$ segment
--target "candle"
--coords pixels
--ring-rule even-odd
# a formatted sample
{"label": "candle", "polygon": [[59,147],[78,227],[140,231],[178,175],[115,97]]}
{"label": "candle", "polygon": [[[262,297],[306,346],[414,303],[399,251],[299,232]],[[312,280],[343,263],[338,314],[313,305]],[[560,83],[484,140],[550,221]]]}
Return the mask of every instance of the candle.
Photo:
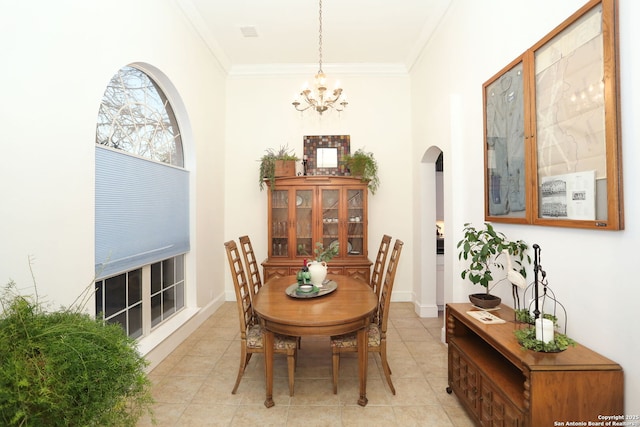
{"label": "candle", "polygon": [[553,323],[551,320],[538,318],[535,322],[536,334],[536,339],[545,343],[548,343],[554,340],[554,332]]}

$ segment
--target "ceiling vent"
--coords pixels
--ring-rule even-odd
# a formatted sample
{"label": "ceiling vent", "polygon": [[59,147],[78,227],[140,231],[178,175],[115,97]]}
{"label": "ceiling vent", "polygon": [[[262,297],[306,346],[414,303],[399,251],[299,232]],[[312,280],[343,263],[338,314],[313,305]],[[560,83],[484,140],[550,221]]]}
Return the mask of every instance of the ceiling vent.
{"label": "ceiling vent", "polygon": [[239,28],[242,34],[245,38],[252,37],[258,37],[257,29],[253,26],[243,26]]}

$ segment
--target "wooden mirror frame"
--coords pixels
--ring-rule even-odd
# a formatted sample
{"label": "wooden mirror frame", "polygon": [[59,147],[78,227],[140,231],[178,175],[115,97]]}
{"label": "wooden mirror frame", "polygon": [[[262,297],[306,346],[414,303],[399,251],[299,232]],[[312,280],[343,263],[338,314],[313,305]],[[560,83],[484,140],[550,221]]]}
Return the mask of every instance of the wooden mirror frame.
{"label": "wooden mirror frame", "polygon": [[581,228],[620,230],[624,228],[621,143],[620,133],[617,16],[617,0],[592,0],[483,85],[485,160],[485,221]]}
{"label": "wooden mirror frame", "polygon": [[[310,175],[344,175],[346,170],[344,156],[350,154],[350,135],[327,135],[325,136],[304,136],[303,141],[303,148],[304,158],[307,162],[307,173]],[[317,164],[317,149],[334,148],[337,150],[337,167],[319,167]]]}

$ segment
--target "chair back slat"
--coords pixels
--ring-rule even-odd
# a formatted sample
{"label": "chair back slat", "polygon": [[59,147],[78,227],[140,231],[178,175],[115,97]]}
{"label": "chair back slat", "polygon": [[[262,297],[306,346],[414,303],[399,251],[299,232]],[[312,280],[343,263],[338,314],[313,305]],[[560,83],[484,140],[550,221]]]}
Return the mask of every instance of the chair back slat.
{"label": "chair back slat", "polygon": [[380,290],[382,283],[382,279],[383,275],[389,247],[390,246],[392,237],[385,234],[382,238],[377,256],[372,271],[370,285],[379,301],[380,295]]}
{"label": "chair back slat", "polygon": [[251,298],[253,299],[262,286],[262,282],[257,261],[255,256],[249,236],[245,235],[240,237],[239,240],[243,255],[247,272],[249,283],[249,287],[251,294]]}
{"label": "chair back slat", "polygon": [[254,317],[249,286],[240,254],[235,241],[232,240],[224,243],[235,289],[236,299],[240,320],[240,327],[242,338],[244,338],[248,326],[250,326]]}
{"label": "chair back slat", "polygon": [[403,245],[403,241],[396,239],[394,246],[392,250],[381,290],[380,301],[379,301],[377,322],[382,333],[386,333],[388,320],[390,301],[398,264]]}

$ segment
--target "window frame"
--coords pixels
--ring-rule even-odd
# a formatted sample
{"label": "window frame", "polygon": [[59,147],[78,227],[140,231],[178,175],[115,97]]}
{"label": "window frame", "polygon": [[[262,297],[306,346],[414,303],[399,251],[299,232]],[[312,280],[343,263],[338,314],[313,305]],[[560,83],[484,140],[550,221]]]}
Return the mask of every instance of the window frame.
{"label": "window frame", "polygon": [[[121,324],[128,334],[140,342],[187,308],[189,290],[186,279],[187,255],[190,250],[190,175],[185,166],[184,146],[177,117],[167,95],[156,80],[160,71],[148,72],[144,66],[128,65],[119,70],[109,82],[98,115],[95,144],[97,166],[99,156],[108,156],[115,163],[101,166],[102,170],[112,170],[113,174],[100,175],[96,166],[96,280],[95,303],[96,315],[106,321]],[[147,230],[147,235],[168,235],[175,241],[167,242],[151,238],[152,244],[160,247],[138,248],[139,239],[133,236],[137,227],[126,229],[122,240],[131,243],[136,250],[133,255],[118,251],[119,246],[113,246],[118,256],[106,256],[99,250],[98,221],[104,220],[105,215],[98,215],[99,189],[100,179],[107,180],[106,187],[120,188],[129,204],[114,209],[115,215],[122,215],[121,221],[114,220],[117,229],[132,221],[132,205],[136,205],[143,214],[135,221],[143,221],[138,228],[143,228],[154,217],[160,216],[166,219],[151,231]],[[140,101],[140,95],[130,97],[125,93],[118,95],[117,90],[127,91],[126,83],[119,87],[113,84],[124,68],[131,68],[134,83],[139,75],[145,77],[141,87],[151,92],[149,105],[141,104],[141,112],[132,111],[128,123],[132,124],[134,119],[148,113],[152,115],[148,121],[162,120],[162,130],[166,131],[168,135],[150,135],[149,131],[124,133],[124,138],[133,138],[116,149],[103,142],[105,117],[117,120],[118,111],[103,112],[103,103],[114,106],[120,95],[123,103]],[[127,289],[124,302],[120,294],[118,310],[106,316],[102,312],[109,299],[108,282],[123,277],[125,282],[132,273],[141,276],[141,299],[129,304]],[[158,265],[161,278],[167,270],[162,266],[173,264],[171,279],[164,280],[159,295],[152,294],[152,281],[155,277]],[[152,185],[156,200],[143,201],[144,189],[137,193],[130,188],[136,186]],[[141,328],[129,321],[131,313],[140,310],[142,315]],[[159,298],[160,316],[154,317],[154,302],[151,298]],[[139,147],[152,154],[162,154],[147,156],[139,152]],[[118,194],[111,194],[106,199],[118,200]],[[158,151],[152,146],[154,142],[160,144]],[[136,171],[132,174],[123,175],[123,171]],[[168,227],[169,233],[157,233]],[[135,141],[134,137],[144,138],[139,142]],[[171,205],[177,208],[178,214],[172,210]],[[122,186],[114,185],[118,181],[122,181]],[[132,147],[132,152],[121,148]],[[156,107],[165,110],[153,112]],[[174,144],[169,149],[165,144]]]}

